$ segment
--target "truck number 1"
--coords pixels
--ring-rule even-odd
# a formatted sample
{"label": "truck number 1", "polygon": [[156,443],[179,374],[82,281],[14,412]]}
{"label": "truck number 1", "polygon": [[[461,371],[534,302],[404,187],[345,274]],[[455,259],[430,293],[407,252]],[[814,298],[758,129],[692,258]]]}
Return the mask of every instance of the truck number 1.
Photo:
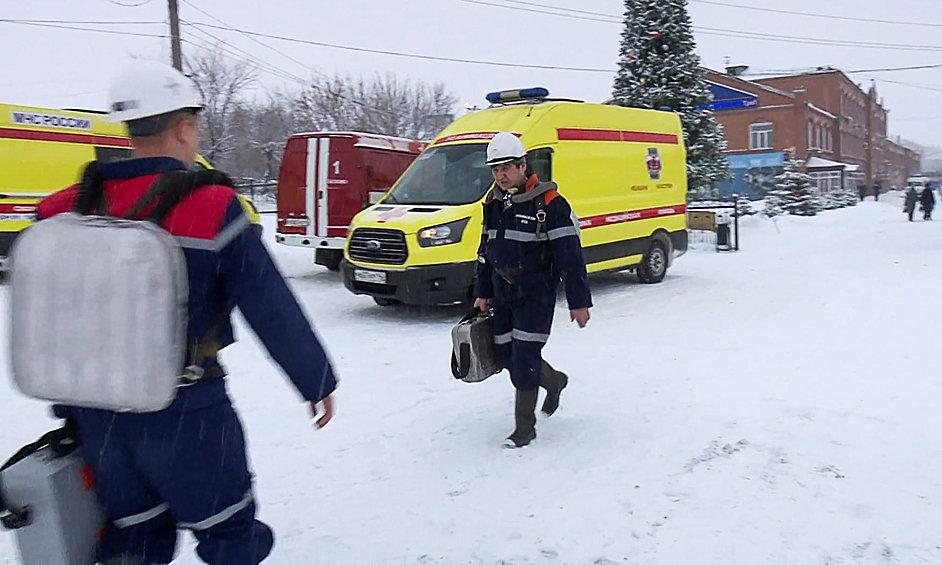
{"label": "truck number 1", "polygon": [[336,175],[340,175],[340,161],[338,160],[333,163],[334,174]]}

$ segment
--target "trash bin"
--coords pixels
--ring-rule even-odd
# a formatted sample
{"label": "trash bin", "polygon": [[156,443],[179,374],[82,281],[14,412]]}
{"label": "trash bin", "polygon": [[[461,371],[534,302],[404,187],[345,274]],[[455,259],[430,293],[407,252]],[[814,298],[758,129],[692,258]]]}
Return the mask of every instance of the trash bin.
{"label": "trash bin", "polygon": [[717,219],[716,232],[716,251],[729,251],[732,249],[731,240],[731,232],[729,218],[724,216]]}

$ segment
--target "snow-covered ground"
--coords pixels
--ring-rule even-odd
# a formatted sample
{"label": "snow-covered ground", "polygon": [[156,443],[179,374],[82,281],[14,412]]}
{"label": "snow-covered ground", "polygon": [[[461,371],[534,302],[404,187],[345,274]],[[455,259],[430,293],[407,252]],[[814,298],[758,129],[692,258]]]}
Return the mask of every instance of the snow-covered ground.
{"label": "snow-covered ground", "polygon": [[[538,423],[538,439],[530,448],[508,451],[499,446],[512,427],[513,391],[505,374],[473,386],[452,380],[449,370],[450,327],[463,312],[454,308],[420,311],[375,306],[369,298],[350,296],[336,275],[312,264],[309,252],[271,244],[279,262],[331,352],[342,381],[337,394],[338,416],[325,430],[314,431],[305,408],[243,324],[240,342],[225,351],[231,392],[246,424],[262,517],[277,530],[272,564],[718,564],[905,564],[942,562],[942,375],[942,222],[906,222],[897,193],[812,218],[745,219],[740,253],[722,254],[697,249],[678,259],[662,285],[639,285],[629,273],[593,277],[595,304],[591,325],[583,331],[570,324],[562,300],[546,358],[572,376],[559,413]],[[53,425],[42,404],[18,396],[3,377],[0,387],[0,453],[9,454]],[[0,533],[0,565],[16,563],[11,535]],[[190,541],[182,546],[178,563],[197,564]],[[273,238],[273,217],[265,216],[267,239]]]}

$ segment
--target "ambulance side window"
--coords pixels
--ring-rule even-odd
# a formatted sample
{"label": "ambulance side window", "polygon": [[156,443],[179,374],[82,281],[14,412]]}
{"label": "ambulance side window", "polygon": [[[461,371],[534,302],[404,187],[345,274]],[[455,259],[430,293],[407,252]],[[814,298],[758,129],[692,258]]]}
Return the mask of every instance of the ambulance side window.
{"label": "ambulance side window", "polygon": [[131,156],[131,149],[95,146],[96,159],[101,162],[108,162],[130,158]]}
{"label": "ambulance side window", "polygon": [[552,148],[543,148],[530,151],[527,155],[527,162],[529,170],[532,174],[536,174],[540,182],[547,182],[552,180]]}

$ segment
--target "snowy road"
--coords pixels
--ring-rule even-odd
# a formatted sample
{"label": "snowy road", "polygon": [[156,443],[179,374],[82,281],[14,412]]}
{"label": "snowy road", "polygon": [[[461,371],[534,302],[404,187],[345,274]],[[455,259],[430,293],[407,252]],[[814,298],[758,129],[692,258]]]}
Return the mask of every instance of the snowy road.
{"label": "snowy road", "polygon": [[[246,424],[262,517],[277,530],[272,564],[704,564],[905,564],[942,562],[942,370],[942,221],[906,223],[897,194],[811,218],[746,219],[740,254],[693,251],[678,260],[662,285],[643,286],[627,273],[592,278],[595,306],[589,328],[580,331],[571,324],[561,301],[546,358],[572,376],[558,414],[538,423],[538,438],[531,448],[507,452],[499,446],[512,427],[513,392],[506,375],[473,386],[453,381],[448,370],[449,329],[462,312],[453,308],[422,312],[382,308],[343,289],[339,276],[312,265],[309,252],[271,245],[331,353],[341,378],[336,419],[326,429],[314,432],[304,406],[240,320],[241,341],[224,352],[231,392]],[[42,404],[17,396],[5,374],[0,383],[0,454],[7,455],[53,425]],[[0,533],[0,565],[16,563],[11,535]],[[197,564],[187,540],[177,563]],[[272,216],[267,216],[267,238],[273,238]]]}

